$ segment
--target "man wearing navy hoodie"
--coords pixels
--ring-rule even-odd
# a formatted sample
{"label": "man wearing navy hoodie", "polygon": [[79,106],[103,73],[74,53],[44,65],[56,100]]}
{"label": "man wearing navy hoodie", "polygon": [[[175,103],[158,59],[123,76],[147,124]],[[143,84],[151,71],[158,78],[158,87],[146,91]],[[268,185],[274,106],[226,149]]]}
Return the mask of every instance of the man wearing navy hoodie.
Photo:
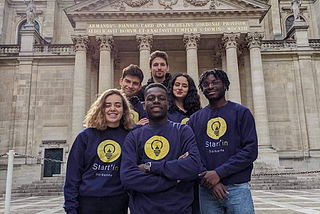
{"label": "man wearing navy hoodie", "polygon": [[192,214],[191,204],[193,200],[193,185],[191,181],[197,177],[200,171],[201,163],[193,132],[189,126],[167,120],[168,100],[166,87],[159,83],[153,83],[148,86],[145,91],[145,107],[149,120],[148,124],[129,133],[125,140],[122,152],[122,165],[120,173],[122,183],[129,189],[130,197],[129,207],[131,214],[143,214],[147,213],[158,214],[168,213],[173,214]]}
{"label": "man wearing navy hoodie", "polygon": [[193,114],[188,123],[194,131],[202,162],[206,170],[199,175],[202,177],[199,189],[200,210],[202,214],[226,213],[229,214],[254,214],[254,209],[250,189],[248,183],[251,179],[251,175],[253,164],[257,157],[258,153],[257,135],[253,116],[248,108],[232,101],[227,101],[225,97],[225,93],[229,88],[230,83],[225,72],[217,69],[213,69],[204,72],[201,76],[199,82],[199,87],[209,101],[209,105]]}
{"label": "man wearing navy hoodie", "polygon": [[136,125],[144,125],[148,123],[148,121],[147,116],[142,104],[139,99],[135,94],[142,86],[141,84],[143,80],[144,76],[142,70],[136,65],[131,64],[122,70],[122,77],[119,82],[121,89],[126,96],[130,103],[132,108],[130,113]]}

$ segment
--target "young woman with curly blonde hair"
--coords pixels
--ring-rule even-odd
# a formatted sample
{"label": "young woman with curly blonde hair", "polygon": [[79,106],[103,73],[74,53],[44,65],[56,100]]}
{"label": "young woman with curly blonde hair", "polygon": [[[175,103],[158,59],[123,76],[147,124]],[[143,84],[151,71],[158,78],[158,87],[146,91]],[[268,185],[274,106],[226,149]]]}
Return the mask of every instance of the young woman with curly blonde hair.
{"label": "young woman with curly blonde hair", "polygon": [[121,155],[121,150],[125,137],[134,125],[130,112],[130,106],[127,100],[120,90],[114,89],[109,89],[102,94],[93,104],[89,110],[85,118],[85,122],[86,128],[81,131],[76,138],[71,149],[68,159],[65,185],[64,189],[65,201],[64,208],[68,214],[79,213],[98,213],[107,214],[116,213],[123,214],[127,213],[129,198],[125,188],[121,183],[120,179]]}

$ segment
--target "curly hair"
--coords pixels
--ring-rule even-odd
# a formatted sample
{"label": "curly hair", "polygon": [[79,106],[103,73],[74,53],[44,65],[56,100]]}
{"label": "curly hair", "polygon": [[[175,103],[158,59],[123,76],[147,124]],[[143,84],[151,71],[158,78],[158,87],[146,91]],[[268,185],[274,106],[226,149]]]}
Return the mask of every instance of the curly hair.
{"label": "curly hair", "polygon": [[188,114],[190,115],[201,109],[200,96],[199,96],[197,88],[192,78],[187,74],[180,73],[176,75],[175,76],[170,82],[167,89],[168,90],[169,106],[169,111],[173,111],[176,105],[175,104],[175,97],[173,93],[173,87],[177,78],[181,76],[185,77],[187,79],[189,87],[188,90],[188,92],[184,100],[184,107]]}
{"label": "curly hair", "polygon": [[203,85],[202,85],[204,81],[208,76],[212,74],[216,79],[220,79],[226,88],[227,91],[229,88],[230,82],[227,75],[223,70],[217,69],[213,69],[211,70],[207,70],[201,75],[199,80],[199,84],[198,86],[201,91],[203,91]]}
{"label": "curly hair", "polygon": [[91,128],[95,128],[99,130],[103,130],[107,129],[107,124],[106,117],[104,109],[106,99],[111,95],[115,94],[120,96],[122,101],[123,107],[123,113],[122,117],[120,121],[120,126],[122,126],[126,129],[130,129],[134,127],[134,122],[130,114],[130,105],[128,101],[121,91],[116,89],[109,89],[99,96],[97,100],[93,103],[85,117],[84,124],[85,122],[86,127]]}

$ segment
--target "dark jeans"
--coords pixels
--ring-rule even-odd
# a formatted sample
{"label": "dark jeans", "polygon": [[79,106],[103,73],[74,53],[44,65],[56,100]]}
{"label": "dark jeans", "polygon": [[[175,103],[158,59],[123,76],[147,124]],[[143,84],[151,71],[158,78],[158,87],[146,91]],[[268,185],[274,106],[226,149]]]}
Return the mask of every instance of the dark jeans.
{"label": "dark jeans", "polygon": [[127,214],[128,209],[129,197],[127,193],[126,193],[119,195],[115,196],[101,197],[79,197],[79,208],[78,213],[81,214]]}

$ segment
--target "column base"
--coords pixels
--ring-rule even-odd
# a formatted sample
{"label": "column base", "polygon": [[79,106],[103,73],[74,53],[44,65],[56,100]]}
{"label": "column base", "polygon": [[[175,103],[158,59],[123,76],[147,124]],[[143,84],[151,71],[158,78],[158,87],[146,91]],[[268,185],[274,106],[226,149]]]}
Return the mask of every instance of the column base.
{"label": "column base", "polygon": [[275,149],[271,147],[259,147],[259,152],[258,157],[256,161],[257,162],[259,163],[260,162],[273,165],[278,167],[279,165],[280,167],[279,159],[279,155]]}

